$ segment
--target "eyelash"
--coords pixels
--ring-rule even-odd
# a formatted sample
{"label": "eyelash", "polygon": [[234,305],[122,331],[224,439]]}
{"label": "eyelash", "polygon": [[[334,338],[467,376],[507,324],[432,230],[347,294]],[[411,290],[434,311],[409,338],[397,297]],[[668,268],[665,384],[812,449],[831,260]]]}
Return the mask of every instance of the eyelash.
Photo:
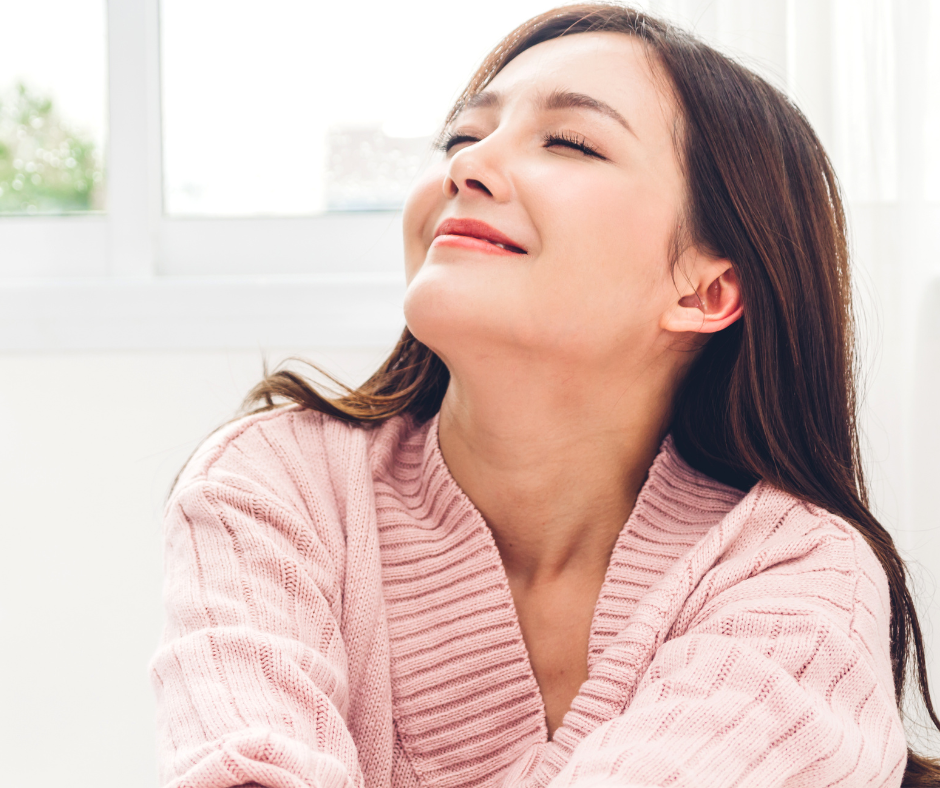
{"label": "eyelash", "polygon": [[[600,159],[604,158],[593,146],[589,144],[583,136],[570,132],[550,133],[543,134],[543,143],[547,146],[558,144],[577,150],[586,155]],[[447,134],[434,146],[446,154],[456,145],[465,142],[478,142],[478,138],[464,134]]]}
{"label": "eyelash", "polygon": [[561,144],[579,150],[584,154],[598,158],[603,158],[599,153],[596,148],[589,144],[584,137],[572,132],[563,132],[556,134],[548,133],[542,138],[546,144]]}

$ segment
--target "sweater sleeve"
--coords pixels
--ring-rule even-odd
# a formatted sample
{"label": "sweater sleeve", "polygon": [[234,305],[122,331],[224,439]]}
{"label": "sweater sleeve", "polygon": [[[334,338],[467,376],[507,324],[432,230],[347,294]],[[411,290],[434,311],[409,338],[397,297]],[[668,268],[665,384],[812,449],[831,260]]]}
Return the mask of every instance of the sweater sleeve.
{"label": "sweater sleeve", "polygon": [[[856,534],[855,552],[864,558],[854,567],[832,562],[825,549],[742,580],[710,600],[682,634],[660,645],[623,714],[599,726],[578,745],[549,788],[650,788],[654,786],[717,788],[740,786],[817,788],[821,786],[899,786],[906,761],[906,745],[895,700],[887,655],[887,588],[881,566]],[[839,596],[838,587],[849,587],[848,604]]]}
{"label": "sweater sleeve", "polygon": [[346,653],[340,630],[341,587],[336,559],[306,514],[265,492],[263,484],[242,475],[204,472],[186,480],[170,500],[165,520],[165,590],[166,622],[162,643],[151,664],[151,677],[157,695],[160,784],[177,788],[225,788],[255,784],[273,788],[345,788],[364,784],[356,749],[346,724],[349,696]]}

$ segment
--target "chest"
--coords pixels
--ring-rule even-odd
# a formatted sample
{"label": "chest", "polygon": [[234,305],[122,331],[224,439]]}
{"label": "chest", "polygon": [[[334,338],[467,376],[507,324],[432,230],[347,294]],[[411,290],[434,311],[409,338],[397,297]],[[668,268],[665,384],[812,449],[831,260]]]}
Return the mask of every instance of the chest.
{"label": "chest", "polygon": [[[639,554],[632,534],[626,531],[612,554],[606,578],[598,582],[543,588],[531,594],[513,588],[488,529],[475,512],[448,511],[430,528],[388,508],[379,520],[382,592],[387,619],[392,712],[400,743],[422,786],[440,788],[490,788],[502,784],[502,775],[538,762],[539,776],[505,784],[543,785],[559,766],[558,758],[599,723],[622,713],[628,690],[651,655],[658,627],[630,624],[640,601],[675,559],[663,556],[662,567]],[[629,642],[632,656],[621,655],[620,641]],[[656,615],[659,625],[668,617]]]}
{"label": "chest", "polygon": [[588,658],[592,627],[597,602],[603,583],[603,576],[571,578],[531,587],[509,580],[517,618],[528,656],[532,673],[538,685],[545,711],[545,718],[549,737],[553,736],[589,674]]}
{"label": "chest", "polygon": [[[495,542],[482,517],[439,464],[428,471],[418,446],[395,473],[413,472],[414,478],[375,478],[375,516],[381,571],[381,592],[387,624],[392,712],[402,751],[424,787],[463,788],[498,785],[509,769],[545,768],[514,784],[544,784],[559,766],[559,758],[600,723],[621,713],[632,685],[652,651],[656,636],[669,617],[666,612],[634,617],[641,600],[650,598],[651,588],[721,518],[717,508],[730,508],[731,501],[716,501],[715,509],[690,522],[669,522],[661,512],[685,511],[673,502],[641,498],[616,543],[604,579],[521,594],[508,577]],[[680,604],[683,594],[655,591],[671,607]]]}

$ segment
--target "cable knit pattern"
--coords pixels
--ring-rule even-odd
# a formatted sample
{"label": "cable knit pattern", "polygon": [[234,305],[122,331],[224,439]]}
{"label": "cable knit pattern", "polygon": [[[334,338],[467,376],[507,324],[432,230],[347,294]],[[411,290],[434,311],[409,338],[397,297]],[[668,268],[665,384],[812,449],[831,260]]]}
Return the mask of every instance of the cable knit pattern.
{"label": "cable knit pattern", "polygon": [[899,786],[907,751],[894,697],[889,648],[887,583],[880,565],[858,533],[843,520],[761,483],[745,495],[693,470],[666,439],[615,546],[594,613],[588,653],[589,676],[551,741],[501,559],[485,521],[452,478],[439,451],[436,418],[421,426],[399,417],[368,431],[293,406],[240,420],[214,435],[191,460],[168,504],[166,516],[166,628],[150,670],[157,698],[161,784],[181,788],[230,788],[247,784],[277,788],[568,788],[676,786]]}

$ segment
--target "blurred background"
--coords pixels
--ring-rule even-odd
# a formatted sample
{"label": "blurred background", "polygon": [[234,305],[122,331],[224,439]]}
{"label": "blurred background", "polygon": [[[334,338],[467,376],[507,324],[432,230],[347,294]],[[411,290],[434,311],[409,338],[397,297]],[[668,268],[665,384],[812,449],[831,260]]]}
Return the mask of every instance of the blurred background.
{"label": "blurred background", "polygon": [[[229,417],[268,364],[299,353],[351,384],[363,380],[384,357],[403,327],[400,206],[444,114],[486,52],[517,24],[555,4],[541,0],[505,0],[324,3],[308,0],[0,0],[0,356],[0,620],[4,641],[0,656],[0,759],[5,783],[19,788],[155,786],[153,706],[146,670],[161,629],[161,510],[172,479],[198,442]],[[940,562],[940,264],[940,0],[651,0],[635,4],[672,18],[751,66],[788,92],[809,117],[836,163],[850,210],[863,357],[864,452],[877,511],[910,561],[940,700],[939,578]]]}

